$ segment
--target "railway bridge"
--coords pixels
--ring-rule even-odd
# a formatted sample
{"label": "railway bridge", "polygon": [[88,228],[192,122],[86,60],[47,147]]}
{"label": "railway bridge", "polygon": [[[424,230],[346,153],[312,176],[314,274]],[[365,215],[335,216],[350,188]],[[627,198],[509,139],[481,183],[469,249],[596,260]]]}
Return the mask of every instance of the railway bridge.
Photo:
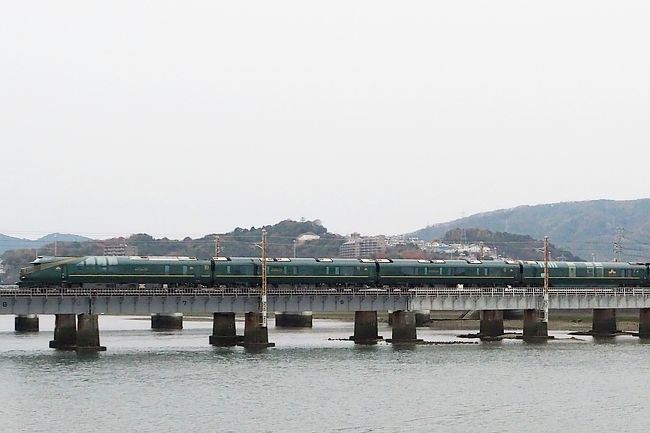
{"label": "railway bridge", "polygon": [[[104,350],[99,341],[98,315],[195,314],[213,314],[213,333],[210,337],[210,343],[216,346],[244,345],[250,347],[266,347],[273,344],[268,342],[268,332],[260,317],[260,288],[206,288],[186,287],[146,289],[32,288],[0,287],[0,314],[16,316],[16,330],[22,325],[27,329],[36,315],[56,314],[54,340],[49,343],[52,348],[76,350]],[[417,287],[363,288],[323,287],[268,288],[267,301],[269,311],[292,312],[308,311],[319,312],[355,312],[354,341],[358,344],[374,344],[379,339],[377,329],[377,311],[392,311],[392,343],[418,343],[414,314],[415,310],[481,311],[480,337],[490,339],[503,334],[503,310],[524,310],[523,339],[538,340],[548,338],[547,324],[542,313],[543,288],[496,287],[446,288]],[[650,338],[650,288],[638,287],[610,288],[594,287],[590,288],[550,288],[548,292],[548,307],[553,310],[574,309],[593,309],[593,324],[591,333],[595,335],[616,335],[616,309],[639,309],[639,337]],[[235,335],[235,314],[245,314],[245,331],[243,336]]]}

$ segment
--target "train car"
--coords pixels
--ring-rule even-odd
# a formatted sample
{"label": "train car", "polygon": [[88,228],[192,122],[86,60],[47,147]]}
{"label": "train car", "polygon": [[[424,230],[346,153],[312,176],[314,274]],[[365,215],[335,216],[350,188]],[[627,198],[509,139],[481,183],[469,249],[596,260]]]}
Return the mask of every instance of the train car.
{"label": "train car", "polygon": [[66,282],[66,268],[68,264],[73,264],[84,258],[82,257],[47,257],[39,256],[34,261],[30,262],[30,266],[20,269],[20,273],[18,285],[22,288],[27,287],[56,287]]}
{"label": "train car", "polygon": [[222,286],[227,287],[254,287],[260,285],[260,266],[257,259],[249,257],[215,257],[211,259],[212,269],[212,285],[216,287]]}
{"label": "train car", "polygon": [[[548,263],[549,273],[549,286],[554,287],[610,287],[643,286],[648,286],[648,265],[640,263],[614,262],[557,262],[553,261]],[[527,286],[544,286],[544,261],[524,261],[522,265],[523,283]]]}
{"label": "train car", "polygon": [[187,285],[211,285],[211,272],[210,261],[187,257],[129,256],[122,257],[108,256],[86,256],[84,257],[40,257],[31,263],[30,267],[21,270],[21,279],[20,283],[22,287],[54,286],[75,287],[103,286],[109,287],[138,284],[146,284],[174,286]]}
{"label": "train car", "polygon": [[[377,285],[377,268],[374,261],[369,263],[356,259],[307,258],[267,258],[267,283],[274,287],[287,286],[309,286],[318,285],[341,286],[360,286]],[[261,281],[261,258],[219,257],[213,259],[214,267],[214,285],[233,286],[259,286]]]}
{"label": "train car", "polygon": [[521,281],[520,265],[516,262],[465,260],[414,260],[402,259],[398,260],[384,259],[378,259],[379,273],[379,284],[389,286],[431,286],[454,287],[458,285],[477,286],[518,285]]}

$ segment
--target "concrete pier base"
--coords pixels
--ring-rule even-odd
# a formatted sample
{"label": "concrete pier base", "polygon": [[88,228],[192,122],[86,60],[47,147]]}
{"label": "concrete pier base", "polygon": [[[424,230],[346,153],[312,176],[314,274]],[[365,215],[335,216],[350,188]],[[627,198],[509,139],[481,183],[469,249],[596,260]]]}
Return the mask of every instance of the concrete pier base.
{"label": "concrete pier base", "polygon": [[15,332],[39,332],[39,319],[38,315],[34,314],[29,314],[27,315],[17,315],[15,318]]}
{"label": "concrete pier base", "polygon": [[539,311],[534,309],[527,309],[523,311],[523,339],[527,341],[543,341],[549,339],[548,332],[548,323],[541,321]]}
{"label": "concrete pier base", "polygon": [[183,329],[183,314],[181,313],[164,314],[160,313],[156,313],[151,315],[151,330],[179,330]]}
{"label": "concrete pier base", "polygon": [[503,310],[481,310],[480,317],[480,328],[479,337],[488,339],[500,336],[504,334],[503,317]]}
{"label": "concrete pier base", "polygon": [[77,318],[78,322],[76,345],[76,352],[90,352],[105,351],[106,347],[100,345],[98,322],[98,316],[94,314],[79,314]]}
{"label": "concrete pier base", "polygon": [[639,311],[639,337],[645,339],[650,338],[650,308],[641,308]]}
{"label": "concrete pier base", "polygon": [[49,347],[59,350],[75,350],[76,348],[77,333],[76,322],[76,315],[72,314],[57,314],[55,317],[55,322],[54,339],[49,342]]}
{"label": "concrete pier base", "polygon": [[431,315],[429,310],[418,310],[414,312],[415,322],[416,327],[420,327],[424,326],[431,321]]}
{"label": "concrete pier base", "polygon": [[278,327],[303,328],[311,328],[313,325],[313,313],[310,311],[303,312],[275,312],[275,326]]}
{"label": "concrete pier base", "polygon": [[593,309],[593,318],[591,334],[597,336],[611,336],[617,334],[616,309]]}
{"label": "concrete pier base", "polygon": [[[354,334],[351,338],[356,344],[362,344],[367,345],[376,344],[380,338],[378,335],[377,311],[355,311]],[[395,313],[393,313],[393,321],[395,321]]]}
{"label": "concrete pier base", "polygon": [[260,326],[261,318],[261,313],[254,312],[250,312],[245,314],[245,328],[243,340],[237,344],[241,346],[254,349],[259,348],[273,347],[276,343],[269,343],[268,338],[268,328]]}
{"label": "concrete pier base", "polygon": [[214,313],[213,318],[213,333],[209,338],[209,343],[214,346],[226,347],[231,346],[235,346],[239,342],[243,340],[243,336],[236,336],[235,319],[235,313],[230,312],[226,313]]}
{"label": "concrete pier base", "polygon": [[414,344],[422,342],[424,340],[417,339],[416,320],[416,313],[409,311],[400,310],[392,313],[392,338],[386,341],[396,344]]}

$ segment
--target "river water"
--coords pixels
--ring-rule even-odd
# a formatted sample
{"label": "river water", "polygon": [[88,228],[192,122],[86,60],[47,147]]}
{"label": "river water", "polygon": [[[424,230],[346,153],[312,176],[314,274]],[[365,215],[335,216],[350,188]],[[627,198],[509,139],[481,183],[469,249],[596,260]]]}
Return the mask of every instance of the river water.
{"label": "river water", "polygon": [[[0,316],[0,432],[427,432],[521,432],[646,432],[650,426],[647,415],[650,404],[650,346],[628,335],[604,342],[581,336],[579,341],[567,339],[566,333],[553,333],[563,339],[536,346],[515,340],[467,345],[432,345],[400,350],[385,343],[372,347],[355,347],[351,342],[327,340],[351,335],[352,322],[316,319],[312,330],[277,330],[271,325],[269,335],[277,347],[253,354],[241,348],[214,348],[207,345],[212,323],[185,321],[185,330],[173,332],[152,332],[149,321],[126,317],[100,317],[101,343],[109,348],[107,352],[90,355],[57,352],[46,347],[53,334],[53,316],[41,316],[41,333],[22,335],[13,333],[13,316]],[[418,337],[431,341],[459,341],[454,335],[466,332],[418,330]],[[379,331],[389,338],[389,327]]]}

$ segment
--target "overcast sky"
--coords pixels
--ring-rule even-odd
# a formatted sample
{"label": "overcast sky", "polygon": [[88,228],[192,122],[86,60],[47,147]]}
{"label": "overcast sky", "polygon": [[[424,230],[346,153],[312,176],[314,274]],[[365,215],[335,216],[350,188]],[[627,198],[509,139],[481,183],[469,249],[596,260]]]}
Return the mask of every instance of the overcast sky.
{"label": "overcast sky", "polygon": [[338,233],[402,233],[479,212],[520,205],[603,198],[630,199],[650,197],[650,3],[646,1],[430,1],[414,2],[352,1],[81,1],[1,1],[0,11],[0,233],[32,238],[54,231],[101,237],[142,232],[178,238],[275,223],[284,219],[321,219],[326,227]]}

